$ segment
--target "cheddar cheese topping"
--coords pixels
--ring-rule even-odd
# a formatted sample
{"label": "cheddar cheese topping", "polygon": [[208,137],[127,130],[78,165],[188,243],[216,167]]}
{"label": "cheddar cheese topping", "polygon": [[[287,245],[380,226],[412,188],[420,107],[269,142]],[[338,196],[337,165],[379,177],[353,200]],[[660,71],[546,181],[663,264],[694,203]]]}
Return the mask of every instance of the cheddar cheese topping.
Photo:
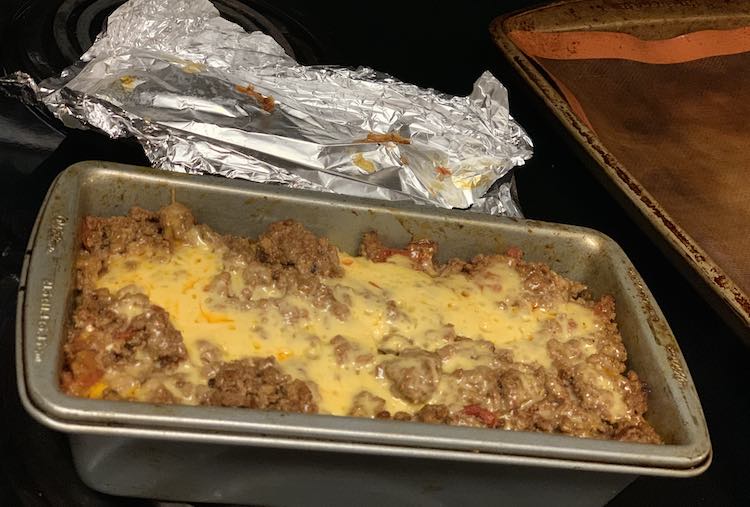
{"label": "cheddar cheese topping", "polygon": [[66,346],[66,364],[62,377],[64,389],[78,396],[163,403],[204,404],[398,419],[512,429],[555,431],[576,435],[658,442],[658,436],[643,418],[646,393],[633,371],[625,375],[625,351],[617,332],[611,297],[596,302],[585,296],[585,287],[559,276],[544,265],[524,262],[518,250],[440,265],[433,260],[437,245],[424,239],[401,249],[386,248],[373,233],[364,239],[361,255],[345,254],[293,221],[275,223],[257,241],[220,235],[196,223],[188,209],[176,204],[155,214],[139,210],[118,219],[89,218],[84,227],[78,283],[81,292]]}

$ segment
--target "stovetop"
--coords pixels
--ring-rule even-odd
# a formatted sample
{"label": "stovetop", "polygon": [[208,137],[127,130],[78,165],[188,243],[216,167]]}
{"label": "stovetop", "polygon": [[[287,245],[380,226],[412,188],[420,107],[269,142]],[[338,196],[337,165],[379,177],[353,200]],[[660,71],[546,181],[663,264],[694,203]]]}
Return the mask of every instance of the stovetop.
{"label": "stovetop", "polygon": [[[520,201],[527,217],[595,228],[614,238],[624,249],[650,287],[677,336],[700,394],[713,442],[715,461],[706,473],[694,479],[639,478],[610,503],[613,507],[640,504],[679,505],[750,505],[750,486],[743,474],[746,454],[750,449],[750,435],[744,427],[750,413],[748,350],[586,169],[556,123],[507,66],[489,39],[488,24],[498,14],[532,5],[528,0],[478,1],[461,4],[414,1],[398,3],[322,2],[255,0],[213,0],[223,15],[248,29],[260,29],[271,35],[301,62],[373,67],[407,81],[455,94],[466,94],[482,71],[489,69],[509,88],[511,112],[528,131],[535,144],[535,157],[517,172]],[[0,505],[56,506],[60,505],[113,506],[156,506],[157,500],[122,499],[99,494],[84,486],[76,475],[65,437],[36,423],[22,410],[16,391],[13,351],[15,302],[18,277],[30,229],[49,184],[60,171],[77,160],[96,159],[148,165],[142,150],[135,141],[113,141],[97,133],[67,130],[47,114],[0,97],[0,348],[2,395]],[[0,18],[0,74],[22,69],[38,79],[55,74],[71,63],[88,47],[120,0],[5,0]]]}

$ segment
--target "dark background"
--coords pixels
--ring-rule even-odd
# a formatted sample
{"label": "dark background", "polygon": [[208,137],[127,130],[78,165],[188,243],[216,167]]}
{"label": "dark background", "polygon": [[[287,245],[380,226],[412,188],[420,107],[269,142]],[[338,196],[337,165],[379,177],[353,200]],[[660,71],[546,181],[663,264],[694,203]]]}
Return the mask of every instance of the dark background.
{"label": "dark background", "polygon": [[[587,168],[587,160],[572,149],[570,139],[503,60],[489,36],[488,25],[496,15],[530,6],[534,2],[508,1],[368,3],[360,2],[304,2],[300,0],[257,5],[293,20],[296,33],[306,30],[298,57],[302,61],[354,66],[366,65],[419,85],[459,95],[469,94],[473,81],[485,70],[490,70],[508,87],[512,114],[526,129],[535,144],[534,158],[516,172],[521,204],[527,217],[591,227],[609,235],[622,246],[649,286],[677,337],[701,397],[714,448],[714,463],[705,474],[692,479],[639,478],[611,502],[611,506],[646,505],[750,505],[750,491],[744,465],[750,447],[747,426],[749,412],[747,347],[716,314],[634,221],[620,208]],[[54,176],[72,162],[89,159],[148,164],[138,144],[127,141],[112,141],[96,133],[53,130],[24,107],[0,97],[0,269],[11,274],[0,281],[0,379],[3,383],[0,488],[0,505],[150,505],[146,502],[111,498],[88,490],[75,476],[65,438],[38,425],[23,412],[16,395],[13,355],[15,289],[24,245],[42,198]],[[5,0],[0,11],[0,74],[36,65],[23,51],[38,44],[52,30],[52,18],[45,9],[61,1]],[[62,61],[59,54],[47,68],[59,71]]]}

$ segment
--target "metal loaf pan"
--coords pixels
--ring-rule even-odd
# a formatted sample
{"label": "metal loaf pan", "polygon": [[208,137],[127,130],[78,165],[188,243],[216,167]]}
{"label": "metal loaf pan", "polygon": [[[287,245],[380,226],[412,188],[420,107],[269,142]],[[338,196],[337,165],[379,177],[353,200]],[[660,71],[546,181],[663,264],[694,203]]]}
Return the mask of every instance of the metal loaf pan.
{"label": "metal loaf pan", "polygon": [[[699,400],[679,347],[654,300],[622,250],[605,235],[581,228],[302,191],[210,177],[195,177],[101,162],[85,162],[66,169],[52,185],[32,233],[19,292],[17,328],[17,367],[19,390],[27,410],[43,424],[70,434],[73,456],[81,478],[93,488],[113,494],[188,501],[270,504],[402,504],[441,505],[470,500],[474,504],[536,504],[542,501],[579,505],[604,503],[638,475],[693,476],[702,473],[710,463],[711,445]],[[387,242],[404,243],[413,236],[437,239],[442,259],[503,250],[513,245],[523,249],[528,259],[547,262],[558,272],[587,284],[595,297],[611,293],[616,299],[620,329],[629,353],[630,366],[650,385],[649,420],[668,443],[662,446],[574,438],[567,436],[316,415],[290,414],[215,407],[165,406],[73,398],[63,394],[58,387],[62,343],[73,297],[74,258],[78,244],[78,225],[83,215],[122,215],[135,205],[154,210],[170,202],[172,190],[200,219],[220,232],[255,236],[272,221],[293,217],[343,250],[355,253],[362,233],[375,228]]]}

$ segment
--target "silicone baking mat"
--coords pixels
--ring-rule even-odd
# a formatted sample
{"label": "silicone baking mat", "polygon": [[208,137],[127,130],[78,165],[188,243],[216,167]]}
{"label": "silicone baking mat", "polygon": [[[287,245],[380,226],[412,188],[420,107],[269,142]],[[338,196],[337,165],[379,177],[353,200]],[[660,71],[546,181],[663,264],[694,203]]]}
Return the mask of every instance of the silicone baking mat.
{"label": "silicone baking mat", "polygon": [[[497,43],[543,95],[557,94],[559,101],[547,100],[553,109],[565,106],[570,115],[558,114],[601,159],[603,167],[657,228],[747,325],[750,317],[750,193],[750,2],[732,2],[729,10],[724,2],[671,1],[663,2],[588,1],[564,2],[497,20],[492,26]],[[517,56],[524,56],[528,65],[520,65]]]}

